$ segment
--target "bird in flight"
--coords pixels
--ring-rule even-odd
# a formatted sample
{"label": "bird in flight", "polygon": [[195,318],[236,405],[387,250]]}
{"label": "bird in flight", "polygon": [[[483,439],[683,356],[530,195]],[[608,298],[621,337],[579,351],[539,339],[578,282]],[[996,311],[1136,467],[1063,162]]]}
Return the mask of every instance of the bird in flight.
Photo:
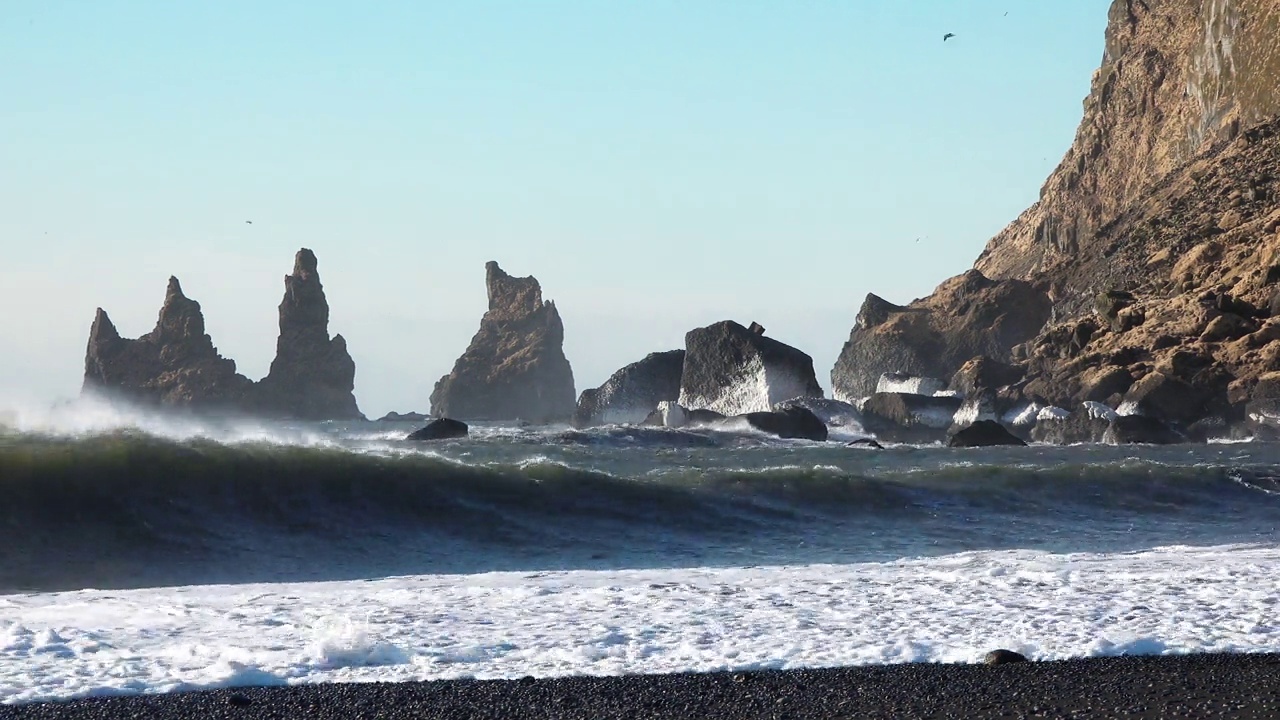
{"label": "bird in flight", "polygon": [[246,220],[245,223],[248,224],[252,224],[252,221],[250,220]]}
{"label": "bird in flight", "polygon": [[944,42],[948,40],[949,38],[954,37],[955,37],[955,34],[949,32],[944,35],[943,40]]}

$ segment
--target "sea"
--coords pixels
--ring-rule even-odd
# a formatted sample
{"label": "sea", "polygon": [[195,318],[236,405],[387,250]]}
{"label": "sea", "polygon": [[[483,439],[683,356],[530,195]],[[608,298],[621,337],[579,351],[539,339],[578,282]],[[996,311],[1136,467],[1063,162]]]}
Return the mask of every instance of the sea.
{"label": "sea", "polygon": [[774,439],[753,433],[616,426],[590,430],[477,423],[466,440],[408,443],[413,422],[290,423],[152,414],[86,401],[0,418],[0,704],[249,685],[802,668],[911,662],[968,663],[999,647],[1042,660],[1124,654],[1280,651],[1280,445],[1250,442],[1159,447],[1095,446],[952,449],[936,446],[848,446],[861,428],[842,428],[826,443]]}

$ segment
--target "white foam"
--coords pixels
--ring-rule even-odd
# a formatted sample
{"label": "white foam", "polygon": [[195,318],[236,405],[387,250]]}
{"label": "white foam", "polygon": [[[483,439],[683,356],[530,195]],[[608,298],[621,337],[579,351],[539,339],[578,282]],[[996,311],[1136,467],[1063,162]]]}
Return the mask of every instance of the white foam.
{"label": "white foam", "polygon": [[941,380],[934,378],[914,376],[898,373],[883,373],[877,381],[876,393],[898,393],[931,396],[935,396],[945,391],[946,383]]}
{"label": "white foam", "polygon": [[1070,412],[1061,407],[1053,406],[1048,406],[1041,409],[1036,416],[1036,420],[1061,420],[1069,417]]}
{"label": "white foam", "polygon": [[1047,409],[1044,405],[1034,402],[1030,402],[1015,407],[1007,411],[1000,419],[1003,424],[1014,427],[1027,427],[1035,424],[1042,412]]}
{"label": "white foam", "polygon": [[1114,654],[1280,650],[1280,588],[1274,579],[1280,548],[1272,546],[1172,547],[1132,553],[1055,555],[1021,550],[976,552],[882,563],[767,568],[544,572],[390,578],[372,581],[194,587],[0,596],[0,702],[227,686],[332,681],[387,681],[469,677],[484,678],[812,667],[917,661],[971,663],[996,646],[1012,649],[1039,660]]}
{"label": "white foam", "polygon": [[1082,406],[1085,410],[1091,419],[1098,419],[1105,420],[1109,422],[1114,420],[1117,416],[1116,411],[1102,403],[1094,401],[1085,401]]}

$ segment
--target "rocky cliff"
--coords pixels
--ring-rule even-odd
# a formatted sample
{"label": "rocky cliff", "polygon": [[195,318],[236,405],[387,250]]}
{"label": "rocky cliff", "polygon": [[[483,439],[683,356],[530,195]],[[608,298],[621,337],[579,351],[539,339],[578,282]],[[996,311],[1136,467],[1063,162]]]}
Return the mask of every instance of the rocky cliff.
{"label": "rocky cliff", "polygon": [[279,306],[279,333],[276,353],[268,375],[259,382],[255,390],[257,409],[264,414],[310,420],[363,418],[353,394],[355,366],[341,334],[330,338],[328,331],[329,308],[317,269],[318,261],[311,249],[302,248],[297,252],[292,274],[285,276],[285,294]]}
{"label": "rocky cliff", "polygon": [[473,339],[450,373],[438,381],[431,396],[432,415],[469,420],[522,420],[538,423],[568,421],[576,407],[572,369],[563,352],[564,326],[553,302],[543,301],[540,284],[534,277],[513,278],[492,261],[486,264],[488,308]]}
{"label": "rocky cliff", "polygon": [[241,407],[252,390],[252,382],[237,373],[234,361],[220,356],[206,332],[199,302],[185,297],[177,277],[170,277],[164,301],[154,330],[136,339],[122,338],[104,310],[98,308],[91,329],[86,352],[83,392],[101,394],[144,404],[204,410],[232,410]]}
{"label": "rocky cliff", "polygon": [[599,387],[585,390],[580,395],[572,422],[576,427],[643,422],[663,401],[675,401],[679,398],[685,351],[681,349],[653,353],[618,370]]}
{"label": "rocky cliff", "polygon": [[[1009,292],[986,311],[1010,315],[1039,294],[1048,310],[1038,328],[1033,314],[985,348],[964,346],[978,325],[956,321],[956,277],[943,283],[936,292],[901,309],[871,314],[891,319],[873,327],[860,319],[833,374],[833,385],[863,391],[862,377],[890,371],[925,371],[945,378],[965,361],[962,350],[1017,362],[1027,375],[1012,394],[1063,405],[1089,399],[1144,412],[1159,406],[1181,423],[1206,414],[1238,414],[1258,377],[1273,370],[1280,346],[1272,346],[1271,298],[1280,275],[1274,215],[1280,191],[1278,116],[1280,105],[1280,0],[1116,0],[1110,9],[1103,60],[1094,77],[1074,144],[1041,189],[1040,200],[991,240],[974,266],[995,288],[1023,283],[1028,292]],[[906,332],[894,317],[907,309],[922,313],[928,332]],[[895,367],[904,359],[935,359],[936,367]],[[938,346],[956,349],[943,360],[935,352]]]}

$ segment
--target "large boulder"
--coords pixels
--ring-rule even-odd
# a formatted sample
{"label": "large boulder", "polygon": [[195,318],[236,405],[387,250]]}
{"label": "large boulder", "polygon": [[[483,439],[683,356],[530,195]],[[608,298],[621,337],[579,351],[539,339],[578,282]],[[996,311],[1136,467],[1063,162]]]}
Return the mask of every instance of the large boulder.
{"label": "large boulder", "polygon": [[143,404],[207,411],[235,411],[242,408],[253,383],[236,372],[235,362],[220,355],[205,330],[204,320],[199,303],[185,296],[177,278],[171,276],[154,330],[136,339],[122,338],[106,312],[98,308],[91,329],[86,351],[83,393],[96,394]]}
{"label": "large boulder", "polygon": [[1032,338],[1050,317],[1051,303],[1045,292],[1022,280],[993,281],[975,269],[942,283],[932,296],[901,307],[872,294],[867,296],[832,372],[833,397],[850,402],[873,393],[883,373],[901,373],[929,377],[951,378],[967,360],[982,355],[1006,362],[1011,357],[1011,348]]}
{"label": "large boulder", "polygon": [[553,302],[543,301],[539,282],[533,277],[516,278],[505,273],[495,261],[486,264],[488,308],[473,339],[450,373],[438,381],[431,396],[431,414],[473,420],[507,421],[520,420],[536,423],[569,421],[575,409],[572,369],[563,352],[563,323]]}
{"label": "large boulder", "polygon": [[977,356],[965,362],[951,378],[948,388],[964,397],[973,397],[985,391],[996,391],[1019,382],[1023,379],[1025,371],[1022,367],[983,356]]}
{"label": "large boulder", "polygon": [[806,397],[808,398],[793,398],[774,405],[772,411],[781,412],[791,408],[802,408],[812,413],[829,427],[861,428],[862,422],[861,412],[852,404],[825,398]]}
{"label": "large boulder", "polygon": [[285,294],[279,306],[279,331],[276,355],[271,364],[269,374],[256,385],[254,405],[258,411],[268,415],[310,420],[363,419],[353,395],[355,364],[347,350],[345,339],[340,334],[330,338],[328,331],[329,308],[317,269],[317,258],[310,249],[302,248],[296,254],[293,272],[285,277]]}
{"label": "large boulder", "polygon": [[804,439],[816,441],[825,441],[828,437],[828,428],[814,413],[802,407],[789,406],[777,411],[748,413],[741,416],[746,423],[757,430],[785,439]]}
{"label": "large boulder", "polygon": [[822,397],[823,393],[816,380],[811,357],[799,350],[763,335],[763,328],[755,332],[733,321],[723,321],[687,332],[684,364],[680,387],[679,404],[692,410],[707,409],[726,415],[737,415],[755,412],[769,412],[775,403],[798,397]]}
{"label": "large boulder", "polygon": [[676,401],[679,396],[685,353],[684,349],[652,353],[641,360],[630,364],[617,371],[600,387],[583,391],[579,398],[572,422],[578,428],[598,425],[642,423],[661,401]]}
{"label": "large boulder", "polygon": [[947,443],[949,447],[980,447],[1003,446],[1026,446],[1025,442],[1012,434],[999,423],[991,420],[980,420],[951,434]]}
{"label": "large boulder", "polygon": [[903,393],[876,393],[867,398],[861,408],[864,428],[881,439],[897,442],[912,443],[934,442],[945,439],[946,433],[963,402],[960,398],[948,396],[927,396]]}
{"label": "large boulder", "polygon": [[432,421],[422,428],[409,434],[405,439],[411,441],[431,441],[467,437],[469,433],[469,427],[466,423],[448,418],[439,418]]}
{"label": "large boulder", "polygon": [[1183,438],[1166,424],[1157,418],[1133,415],[1135,416],[1118,416],[1112,420],[1101,438],[1102,442],[1110,444],[1149,444],[1162,445],[1182,442]]}

